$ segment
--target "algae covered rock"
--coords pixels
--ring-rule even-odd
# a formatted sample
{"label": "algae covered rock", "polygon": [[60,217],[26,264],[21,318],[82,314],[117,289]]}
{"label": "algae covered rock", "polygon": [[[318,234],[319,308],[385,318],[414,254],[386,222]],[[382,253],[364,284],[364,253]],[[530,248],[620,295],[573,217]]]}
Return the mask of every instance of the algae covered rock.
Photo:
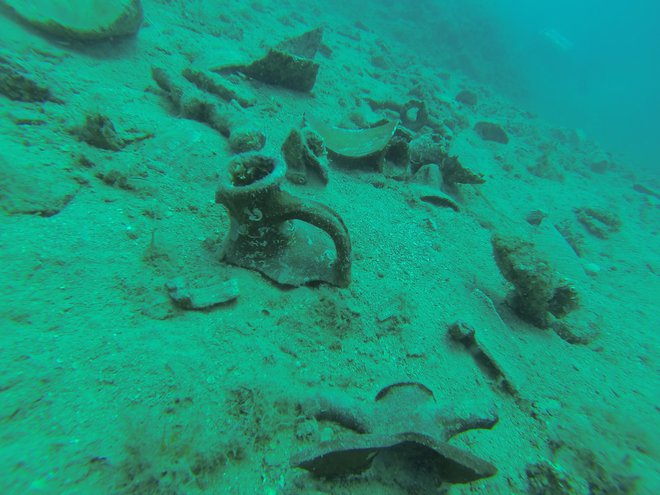
{"label": "algae covered rock", "polygon": [[480,175],[476,174],[462,165],[457,156],[445,155],[441,162],[442,175],[446,184],[481,184],[485,182],[485,179]]}
{"label": "algae covered rock", "polygon": [[520,238],[495,235],[492,240],[493,251],[496,263],[504,278],[512,284],[514,288],[511,299],[511,305],[513,309],[520,317],[541,328],[548,328],[556,317],[560,319],[578,307],[578,295],[574,286],[560,277],[549,265],[546,261],[540,258],[537,254],[532,243]]}
{"label": "algae covered rock", "polygon": [[2,0],[2,5],[10,8],[20,19],[46,33],[67,39],[83,41],[90,40],[99,40],[132,35],[139,31],[143,16],[141,0],[115,0],[111,1],[89,0]]}

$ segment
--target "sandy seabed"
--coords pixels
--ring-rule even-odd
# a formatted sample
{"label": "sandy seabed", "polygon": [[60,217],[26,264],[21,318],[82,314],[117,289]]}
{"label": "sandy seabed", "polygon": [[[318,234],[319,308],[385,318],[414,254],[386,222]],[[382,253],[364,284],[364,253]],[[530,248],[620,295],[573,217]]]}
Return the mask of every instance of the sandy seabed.
{"label": "sandy seabed", "polygon": [[[0,97],[0,350],[0,491],[5,494],[81,494],[85,493],[370,494],[434,493],[371,474],[325,481],[290,465],[292,456],[346,433],[307,414],[304,405],[324,392],[366,404],[387,384],[417,381],[432,390],[438,403],[487,403],[496,408],[499,420],[492,429],[467,431],[450,442],[498,467],[493,478],[436,489],[458,494],[561,493],[595,494],[660,493],[658,396],[659,246],[658,184],[608,157],[607,150],[578,131],[553,127],[460,73],[415,54],[380,10],[359,22],[314,2],[209,6],[145,0],[145,21],[137,37],[91,45],[60,43],[6,17],[0,17],[2,55],[20,65],[55,96],[51,102],[31,103]],[[266,47],[321,25],[325,26],[317,81],[311,93],[296,92],[233,75],[228,78],[252,103],[246,108],[229,104],[266,137],[265,153],[278,158],[283,141],[307,111],[341,125],[374,124],[410,100],[424,101],[431,124],[411,131],[414,137],[444,129],[449,152],[486,182],[451,188],[460,211],[419,200],[402,167],[388,162],[382,171],[340,166],[331,160],[329,184],[286,185],[291,194],[328,205],[344,219],[353,244],[352,283],[343,289],[327,285],[283,289],[256,272],[221,263],[218,249],[230,226],[227,212],[213,200],[220,172],[233,153],[226,138],[207,125],[177,114],[151,78],[153,66],[178,74],[190,66],[201,70],[262,55]],[[491,238],[497,232],[533,240],[540,255],[578,288],[581,306],[567,318],[572,335],[536,327],[516,316],[507,301],[510,286],[494,261]],[[234,301],[199,312],[173,305],[165,284],[178,276],[201,288],[236,279],[241,295]],[[80,139],[80,128],[90,114],[107,116],[124,142],[118,150],[101,149]],[[478,121],[498,122],[510,138],[507,144],[483,140],[473,127]],[[618,222],[599,237],[578,212],[606,212]],[[458,320],[474,329],[477,342],[467,347],[449,337],[448,328]],[[455,100],[462,90],[477,96],[474,106]],[[535,209],[544,213],[539,226],[527,220]]]}

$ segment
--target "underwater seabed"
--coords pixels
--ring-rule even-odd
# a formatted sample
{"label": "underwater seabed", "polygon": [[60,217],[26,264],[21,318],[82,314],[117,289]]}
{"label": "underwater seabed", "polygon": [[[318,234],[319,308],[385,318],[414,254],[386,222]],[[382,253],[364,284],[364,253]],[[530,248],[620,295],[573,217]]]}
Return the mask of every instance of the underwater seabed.
{"label": "underwater seabed", "polygon": [[33,2],[4,0],[0,22],[0,210],[0,348],[0,489],[1,493],[226,494],[660,494],[658,404],[659,184],[617,163],[604,147],[573,130],[553,127],[460,73],[412,51],[397,35],[412,27],[380,7],[358,20],[336,14],[323,2],[238,3],[131,0],[109,4],[88,0]]}

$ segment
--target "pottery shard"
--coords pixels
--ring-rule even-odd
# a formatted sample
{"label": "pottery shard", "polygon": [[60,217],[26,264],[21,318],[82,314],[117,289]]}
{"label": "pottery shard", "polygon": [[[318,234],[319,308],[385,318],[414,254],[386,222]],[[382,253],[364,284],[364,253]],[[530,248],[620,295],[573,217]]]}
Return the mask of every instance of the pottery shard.
{"label": "pottery shard", "polygon": [[509,140],[508,136],[502,128],[498,124],[487,122],[481,121],[476,124],[474,128],[476,133],[484,140],[497,142],[503,144],[507,144]]}
{"label": "pottery shard", "polygon": [[444,182],[448,184],[481,184],[485,182],[484,178],[480,175],[476,174],[462,165],[456,156],[444,155],[441,164],[441,169]]}
{"label": "pottery shard", "polygon": [[318,28],[286,40],[269,49],[265,56],[248,64],[231,64],[213,68],[212,71],[222,74],[238,71],[253,79],[272,85],[309,93],[315,84],[319,66],[313,59],[320,46],[323,32],[322,28]]}
{"label": "pottery shard", "polygon": [[388,121],[381,125],[364,129],[346,129],[333,126],[306,113],[305,118],[306,123],[323,138],[327,150],[341,157],[356,159],[376,155],[384,151],[391,140],[399,124],[399,121]]}
{"label": "pottery shard", "polygon": [[239,290],[237,280],[233,279],[228,281],[204,287],[196,288],[190,287],[187,281],[182,277],[178,277],[165,284],[170,297],[175,304],[183,309],[200,310],[207,309],[217,305],[227,303],[236,299],[239,295]]}
{"label": "pottery shard", "polygon": [[282,51],[298,57],[309,59],[313,59],[315,56],[321,45],[323,33],[323,28],[319,27],[306,32],[296,37],[290,38],[278,44],[276,48]]}
{"label": "pottery shard", "polygon": [[136,34],[141,24],[143,16],[141,0],[118,0],[110,1],[88,0],[0,0],[0,4],[7,6],[21,19],[27,23],[49,34],[69,39],[82,41],[91,40],[99,40]]}
{"label": "pottery shard", "polygon": [[249,77],[273,85],[280,86],[294,90],[305,92],[310,91],[314,86],[319,68],[318,64],[312,60],[297,56],[275,49],[270,49],[266,56],[242,68],[241,71]]}
{"label": "pottery shard", "polygon": [[282,146],[281,151],[287,166],[286,177],[292,182],[298,184],[306,184],[308,181],[308,176],[310,171],[316,174],[323,184],[327,184],[329,179],[329,170],[327,157],[327,153],[323,140],[316,132],[306,127],[302,129],[292,129]]}

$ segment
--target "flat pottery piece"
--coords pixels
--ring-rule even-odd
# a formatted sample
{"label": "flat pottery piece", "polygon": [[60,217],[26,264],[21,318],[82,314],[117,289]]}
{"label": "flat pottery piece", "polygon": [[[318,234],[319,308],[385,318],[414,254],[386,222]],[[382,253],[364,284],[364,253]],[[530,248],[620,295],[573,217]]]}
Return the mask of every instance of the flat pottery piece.
{"label": "flat pottery piece", "polygon": [[356,159],[371,156],[383,151],[392,138],[398,126],[399,121],[390,121],[377,127],[355,130],[339,128],[331,125],[311,115],[306,115],[305,119],[308,125],[316,131],[323,139],[328,150],[343,157]]}
{"label": "flat pottery piece", "polygon": [[136,34],[142,22],[142,9],[141,0],[2,0],[2,5],[10,8],[16,15],[29,24],[47,33],[73,40],[97,40]]}
{"label": "flat pottery piece", "polygon": [[[491,299],[478,289],[472,292],[472,301],[473,315],[478,315],[473,323],[476,330],[474,338],[479,348],[502,375],[505,387],[516,396],[529,400],[533,399],[538,392],[537,385],[542,379],[538,370],[526,355],[526,347],[519,334],[514,334],[508,327],[501,318]],[[551,359],[548,353],[543,359]]]}

